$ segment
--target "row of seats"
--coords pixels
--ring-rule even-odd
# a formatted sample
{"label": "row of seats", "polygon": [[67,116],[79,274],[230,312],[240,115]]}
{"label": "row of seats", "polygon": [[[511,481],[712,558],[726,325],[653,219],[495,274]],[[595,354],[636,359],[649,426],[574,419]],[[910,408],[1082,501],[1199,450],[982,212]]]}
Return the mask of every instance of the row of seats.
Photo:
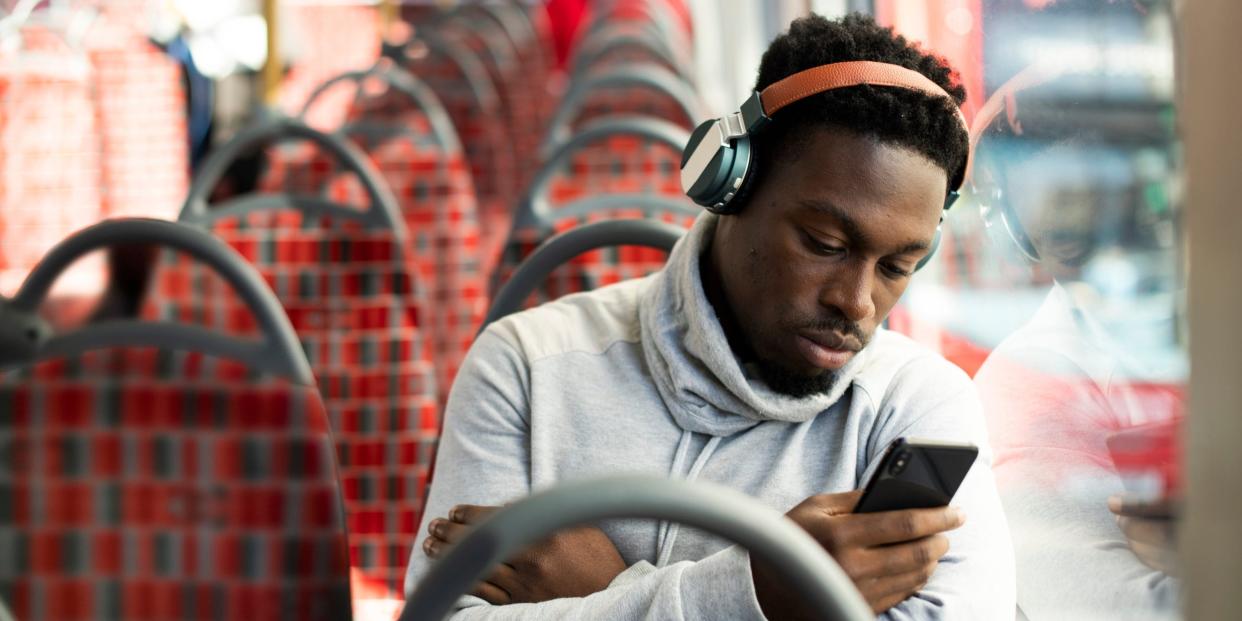
{"label": "row of seats", "polygon": [[[0,522],[0,582],[6,603],[23,619],[353,619],[344,503],[334,454],[332,426],[309,363],[280,301],[240,253],[195,225],[126,218],[97,224],[67,239],[38,264],[15,297],[0,304],[0,334],[7,346],[0,360],[0,412],[8,424],[0,427],[0,486],[13,501]],[[787,573],[792,584],[840,619],[870,619],[869,609],[831,558],[777,512],[733,490],[706,484],[630,477],[565,485],[515,504],[478,530],[424,580],[402,611],[402,620],[437,619],[487,570],[529,542],[560,528],[612,517],[642,517],[683,522],[734,539]],[[151,244],[188,255],[234,290],[259,330],[253,339],[191,325],[121,319],[54,334],[36,313],[56,277],[84,253],[120,244]],[[677,233],[658,224],[634,221],[584,227],[608,233],[608,225],[626,225],[633,240],[671,246]],[[583,238],[588,246],[608,240],[574,231],[557,239]],[[562,253],[582,248],[571,241]]]}
{"label": "row of seats", "polygon": [[[539,49],[523,51],[524,36],[505,33],[506,13],[499,5],[478,5],[444,11],[406,10],[413,29],[408,40],[386,47],[386,56],[368,69],[331,78],[303,105],[304,118],[344,118],[332,132],[347,138],[366,155],[393,194],[409,237],[410,269],[428,297],[417,322],[435,369],[435,404],[443,406],[457,368],[481,324],[488,300],[536,247],[554,235],[589,222],[634,218],[661,220],[687,227],[698,211],[681,193],[678,174],[681,150],[701,107],[683,73],[688,62],[674,51],[688,46],[662,42],[649,22],[628,24],[600,16],[607,27],[589,28],[573,63],[579,67],[558,107],[548,106],[547,87],[531,77],[545,74]],[[390,591],[398,589],[418,519],[432,453],[421,450],[417,466],[397,462],[393,448],[373,472],[400,471],[413,489],[375,498],[390,510],[381,517],[359,509],[346,452],[342,451],[355,564]],[[325,150],[297,144],[267,151],[271,167],[258,184],[266,192],[326,197],[342,205],[368,205],[366,184]],[[557,270],[528,298],[527,305],[653,272],[663,265],[665,253],[642,248],[616,248],[589,252]],[[433,447],[439,418],[422,416],[418,427]],[[622,64],[645,52],[666,62]],[[348,107],[332,115],[314,111],[335,102]],[[501,191],[497,180],[507,180],[521,192]],[[488,168],[514,161],[513,174]],[[353,430],[344,420],[336,428]]]}
{"label": "row of seats", "polygon": [[[681,148],[698,109],[683,73],[686,62],[660,25],[641,19],[618,23],[630,3],[619,2],[587,28],[574,63],[576,71],[559,109],[546,106],[546,81],[519,78],[551,73],[541,38],[507,34],[538,31],[538,18],[517,29],[513,17],[540,12],[488,4],[409,14],[413,34],[374,66],[331,78],[302,105],[307,121],[317,107],[345,101],[341,124],[325,133],[288,117],[260,123],[209,156],[195,176],[178,220],[209,232],[252,266],[292,329],[300,354],[310,372],[271,380],[274,347],[261,353],[252,344],[290,341],[256,310],[262,297],[185,244],[158,252],[141,314],[146,320],[173,320],[195,330],[144,337],[147,324],[109,324],[105,337],[51,338],[24,358],[21,370],[0,370],[0,382],[13,389],[5,449],[8,481],[19,497],[43,500],[51,490],[23,473],[35,458],[50,481],[72,480],[62,513],[42,533],[28,531],[47,507],[17,503],[15,539],[46,564],[0,576],[0,583],[21,618],[92,618],[109,604],[133,606],[136,597],[155,607],[124,610],[123,618],[186,618],[186,602],[252,610],[257,600],[327,587],[300,577],[307,563],[330,574],[344,562],[355,571],[354,591],[398,598],[434,459],[439,418],[454,372],[484,320],[490,297],[509,301],[493,317],[533,303],[652,272],[696,210],[680,192],[677,174]],[[158,479],[139,498],[188,498],[190,517],[143,523],[149,542],[124,547],[150,555],[147,589],[121,595],[84,578],[39,582],[38,575],[85,575],[79,564],[111,544],[79,535],[88,516],[112,511],[114,496],[133,477]],[[169,548],[236,551],[227,568],[250,580],[277,566],[291,569],[279,579],[190,595],[184,577],[221,568],[177,555],[185,574],[168,573]],[[275,543],[302,512],[277,524],[267,510],[312,505],[283,500],[281,475],[303,476],[305,464],[314,464],[317,543]],[[235,161],[261,149],[270,163],[256,191],[227,196],[216,187]],[[119,451],[141,463],[111,469],[117,480],[98,486],[81,466]],[[39,428],[47,404],[86,429],[118,434],[97,441],[63,427]],[[232,479],[193,481],[211,490],[172,492],[187,475],[212,469],[256,484],[234,488]],[[176,527],[199,523],[200,508],[228,527],[191,543]],[[265,444],[252,425],[286,427],[306,444]],[[586,250],[558,267],[534,249],[566,231],[551,247]],[[30,279],[11,305],[16,317],[34,311],[46,292],[26,293]],[[62,601],[96,602],[52,611],[38,608],[59,590],[79,596]],[[336,599],[297,598],[328,603],[297,618],[338,614]],[[114,244],[163,244],[162,237],[121,234]],[[188,355],[183,350],[218,341],[217,332],[235,338]],[[638,220],[629,228],[607,230],[612,220]],[[46,378],[54,393],[41,394],[33,377]],[[336,517],[325,517],[323,506],[344,507]],[[216,448],[203,426],[224,437]],[[518,267],[528,256],[540,269]],[[323,441],[335,446],[324,462]],[[188,415],[197,426],[180,428]]]}

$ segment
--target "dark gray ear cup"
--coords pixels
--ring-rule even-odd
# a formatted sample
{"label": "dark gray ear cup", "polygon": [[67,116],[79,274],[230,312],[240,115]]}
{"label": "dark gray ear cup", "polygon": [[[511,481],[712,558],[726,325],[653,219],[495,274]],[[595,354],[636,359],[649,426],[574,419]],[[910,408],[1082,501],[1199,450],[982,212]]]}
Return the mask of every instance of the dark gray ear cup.
{"label": "dark gray ear cup", "polygon": [[757,186],[757,181],[764,173],[755,154],[754,146],[749,137],[738,140],[746,143],[746,148],[749,153],[749,165],[742,176],[742,183],[736,190],[731,200],[727,202],[723,209],[712,211],[722,215],[734,215],[740,213],[745,207]]}
{"label": "dark gray ear cup", "polygon": [[716,140],[719,134],[715,130],[717,119],[700,124],[692,133],[682,156],[681,167],[685,168],[698,149],[715,149],[714,155],[695,181],[686,190],[686,194],[696,203],[715,213],[728,213],[728,205],[733,203],[739,190],[744,184],[748,169],[751,164],[750,143],[746,137],[730,140],[725,145],[703,144],[705,139]]}

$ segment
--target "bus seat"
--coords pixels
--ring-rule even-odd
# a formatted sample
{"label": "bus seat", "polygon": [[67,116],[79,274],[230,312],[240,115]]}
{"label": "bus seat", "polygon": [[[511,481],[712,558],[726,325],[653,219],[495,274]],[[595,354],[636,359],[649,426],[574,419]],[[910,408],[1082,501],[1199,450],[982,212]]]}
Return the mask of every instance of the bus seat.
{"label": "bus seat", "polygon": [[[427,321],[431,314],[423,287],[408,252],[408,236],[396,202],[362,152],[343,139],[318,132],[299,122],[282,120],[248,129],[208,158],[193,183],[180,221],[206,228],[242,254],[261,273],[278,296],[314,369],[336,438],[349,527],[352,563],[368,578],[399,589],[408,552],[414,540],[439,428],[435,371],[431,356]],[[205,197],[234,157],[275,141],[309,139],[338,158],[346,169],[361,179],[369,200],[363,207],[343,206],[315,196],[276,194],[242,196],[218,205],[208,205]],[[209,280],[180,263],[164,261],[157,268],[151,304],[158,316],[229,320],[234,331],[239,328],[231,299],[203,283]]]}
{"label": "bus seat", "polygon": [[[21,356],[0,360],[0,488],[5,498],[0,514],[0,595],[19,619],[68,621],[138,619],[157,621],[227,618],[268,619],[350,619],[347,541],[327,415],[295,335],[272,292],[237,253],[201,230],[172,222],[133,219],[102,222],[68,238],[37,265],[14,299],[3,303],[11,313],[32,317],[61,270],[88,251],[119,243],[151,244],[186,252],[229,284],[261,329],[259,338],[245,340],[196,326],[119,319],[60,334],[25,326],[30,345]],[[5,321],[0,331],[22,324]]]}

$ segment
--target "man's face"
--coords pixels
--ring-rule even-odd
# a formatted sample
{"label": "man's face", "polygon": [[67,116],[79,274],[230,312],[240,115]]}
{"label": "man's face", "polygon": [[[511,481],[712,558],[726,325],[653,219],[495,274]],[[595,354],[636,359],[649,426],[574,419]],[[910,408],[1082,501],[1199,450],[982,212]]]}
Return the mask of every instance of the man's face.
{"label": "man's face", "polygon": [[794,156],[784,158],[763,173],[765,177],[741,215],[721,218],[712,242],[709,279],[721,289],[727,309],[714,299],[734,349],[756,365],[773,390],[799,397],[831,389],[837,371],[865,346],[904,291],[918,261],[928,253],[943,207],[947,183],[945,171],[919,153],[840,130],[824,128],[813,130]]}

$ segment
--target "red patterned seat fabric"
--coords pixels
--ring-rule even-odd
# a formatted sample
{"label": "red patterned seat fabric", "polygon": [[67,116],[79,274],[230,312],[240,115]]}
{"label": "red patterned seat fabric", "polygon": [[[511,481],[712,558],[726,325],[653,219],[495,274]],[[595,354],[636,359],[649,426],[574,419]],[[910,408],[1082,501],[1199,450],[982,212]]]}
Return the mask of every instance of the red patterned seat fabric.
{"label": "red patterned seat fabric", "polygon": [[583,146],[572,155],[567,166],[554,173],[547,187],[547,196],[553,207],[591,196],[607,194],[651,194],[674,197],[683,197],[680,182],[680,166],[681,152],[666,143],[653,141],[643,137],[624,135],[613,135]]}
{"label": "red patterned seat fabric", "polygon": [[[24,49],[16,51],[0,50],[0,165],[0,295],[13,295],[29,271],[53,245],[81,226],[98,221],[101,217],[100,142],[89,63],[68,47],[61,38],[41,27],[29,26],[21,31]],[[101,291],[102,262],[96,261],[72,268],[59,283],[67,295],[93,297]]]}
{"label": "red patterned seat fabric", "polygon": [[[536,170],[538,165],[537,159],[528,156],[537,152],[543,129],[541,108],[542,104],[528,83],[529,77],[524,74],[516,52],[512,48],[499,25],[492,22],[480,20],[476,23],[464,23],[458,20],[451,20],[439,26],[450,36],[456,36],[469,47],[483,63],[487,69],[497,90],[508,125],[508,136],[519,159],[516,163],[521,187]],[[502,43],[492,46],[488,45],[492,38]]]}
{"label": "red patterned seat fabric", "polygon": [[103,201],[102,214],[106,217],[141,216],[174,220],[188,188],[190,163],[187,145],[187,123],[180,65],[147,39],[142,30],[122,22],[127,18],[117,12],[106,15],[93,24],[86,42],[96,75],[95,97],[101,137]]}
{"label": "red patterned seat fabric", "polygon": [[279,619],[342,619],[350,613],[346,540],[327,418],[315,389],[256,374],[244,364],[189,353],[140,348],[116,348],[0,372],[0,552],[0,596],[23,621]]}
{"label": "red patterned seat fabric", "polygon": [[[477,210],[469,170],[461,154],[450,154],[437,144],[423,115],[406,110],[403,123],[388,129],[383,124],[369,125],[369,129],[346,130],[346,134],[366,152],[397,199],[410,238],[409,251],[425,296],[419,304],[437,375],[441,404],[487,310],[487,273],[483,264]],[[356,176],[336,170],[333,160],[314,150],[286,159],[288,169],[273,172],[263,187],[297,193],[319,194],[325,192],[335,202],[354,205],[366,204],[369,199]]]}
{"label": "red patterned seat fabric", "polygon": [[[513,203],[520,187],[515,146],[511,141],[499,100],[489,100],[470,83],[462,66],[445,52],[428,47],[420,55],[408,57],[403,67],[431,86],[452,120],[470,166],[478,200],[482,248],[486,262],[484,268],[489,272],[510,228]],[[453,35],[445,32],[444,37],[452,45]],[[467,58],[481,63],[476,54]]]}
{"label": "red patterned seat fabric", "polygon": [[[515,230],[507,242],[492,284],[492,294],[507,281],[522,260],[553,235],[584,223],[610,219],[651,218],[689,227],[694,219],[688,215],[669,213],[649,213],[642,209],[615,210],[593,214],[586,218],[562,218],[554,215],[559,207],[595,196],[624,194],[639,195],[644,194],[684,199],[679,176],[681,152],[664,142],[634,135],[611,135],[581,146],[565,164],[548,178],[545,190],[552,223]],[[593,251],[576,258],[552,273],[543,289],[529,298],[527,306],[555,299],[568,293],[589,290],[626,279],[647,275],[662,268],[666,258],[665,253],[649,248],[619,247]]]}
{"label": "red patterned seat fabric", "polygon": [[[436,381],[427,343],[423,290],[399,240],[388,229],[366,229],[357,221],[328,218],[306,218],[298,211],[259,211],[212,221],[211,231],[241,254],[258,270],[281,302],[304,348],[321,390],[336,440],[349,529],[352,564],[369,580],[380,582],[400,594],[406,562],[415,540],[439,428]],[[223,286],[210,284],[218,277],[173,253],[165,253],[156,272],[154,291],[148,313],[160,317],[207,324],[234,333],[255,330],[240,301]]]}

